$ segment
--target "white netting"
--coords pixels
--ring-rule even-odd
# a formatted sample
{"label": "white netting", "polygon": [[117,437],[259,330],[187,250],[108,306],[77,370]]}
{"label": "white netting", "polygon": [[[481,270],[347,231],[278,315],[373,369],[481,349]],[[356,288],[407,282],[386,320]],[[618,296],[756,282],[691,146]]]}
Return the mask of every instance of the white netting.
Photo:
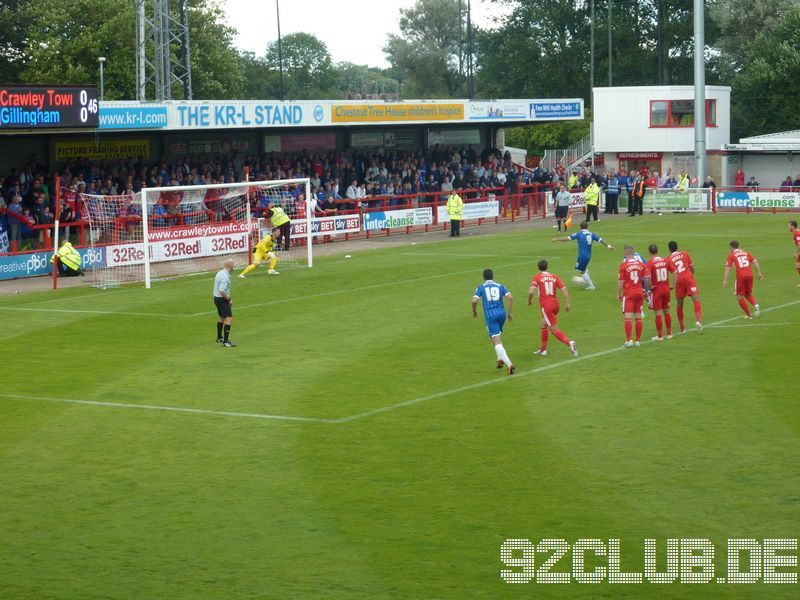
{"label": "white netting", "polygon": [[[246,266],[250,258],[250,251],[259,240],[258,222],[270,225],[268,208],[280,206],[293,223],[305,219],[306,182],[294,180],[289,183],[285,181],[255,182],[220,185],[153,189],[129,195],[81,195],[81,207],[90,224],[90,240],[93,247],[103,253],[103,261],[93,269],[94,284],[99,287],[110,287],[124,283],[146,281],[148,265],[151,279],[189,275],[218,269],[225,258],[233,258],[237,268]],[[281,269],[308,265],[307,248],[303,237],[287,236],[278,249]],[[147,207],[147,223],[142,220],[143,204]]]}

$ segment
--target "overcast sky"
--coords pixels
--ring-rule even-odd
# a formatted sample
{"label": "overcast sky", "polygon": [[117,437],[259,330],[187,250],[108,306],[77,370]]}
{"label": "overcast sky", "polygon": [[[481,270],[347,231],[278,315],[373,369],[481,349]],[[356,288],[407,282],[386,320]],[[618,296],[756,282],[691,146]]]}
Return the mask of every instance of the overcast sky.
{"label": "overcast sky", "polygon": [[[334,62],[346,61],[380,67],[389,67],[382,49],[389,33],[399,33],[399,8],[406,8],[415,4],[413,0],[280,0],[282,36],[296,32],[312,33],[326,44]],[[228,24],[240,32],[235,43],[240,49],[254,52],[258,56],[263,56],[268,42],[277,39],[275,0],[221,0],[220,4],[226,12]],[[487,0],[472,0],[473,21],[480,26],[487,27],[491,25],[493,15],[508,9]]]}

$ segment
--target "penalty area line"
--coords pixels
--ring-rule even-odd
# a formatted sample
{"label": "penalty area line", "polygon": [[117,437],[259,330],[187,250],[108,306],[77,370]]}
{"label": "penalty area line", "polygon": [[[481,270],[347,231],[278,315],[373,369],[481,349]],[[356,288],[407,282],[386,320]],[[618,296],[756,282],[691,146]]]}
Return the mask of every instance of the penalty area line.
{"label": "penalty area line", "polygon": [[280,421],[327,423],[334,423],[335,419],[255,413],[190,408],[186,407],[176,407],[157,405],[140,404],[61,398],[35,396],[0,393],[1,398],[47,402],[115,408],[137,409],[206,415]]}
{"label": "penalty area line", "polygon": [[[392,404],[349,416],[332,420],[336,423],[346,423],[402,408],[461,393],[478,389],[503,382],[514,381],[520,378],[588,360],[605,356],[628,349],[621,345],[616,347],[586,355],[581,355],[576,358],[568,359],[555,363],[538,367],[509,376],[490,379],[463,386],[458,387]],[[736,316],[705,325],[705,329],[722,327],[731,322],[741,320],[742,316]],[[800,304],[800,300],[762,309],[761,314]],[[645,340],[642,344],[654,343],[653,340]]]}

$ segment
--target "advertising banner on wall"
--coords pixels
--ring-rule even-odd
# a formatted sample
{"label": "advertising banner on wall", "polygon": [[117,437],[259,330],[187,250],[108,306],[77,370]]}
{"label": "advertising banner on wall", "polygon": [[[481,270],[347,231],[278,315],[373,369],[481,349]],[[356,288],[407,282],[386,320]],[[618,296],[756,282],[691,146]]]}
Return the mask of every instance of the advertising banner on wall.
{"label": "advertising banner on wall", "polygon": [[562,102],[556,101],[542,101],[540,102],[533,102],[529,103],[529,117],[532,119],[550,119],[573,118],[583,118],[583,106],[582,102],[576,101],[566,101]]}
{"label": "advertising banner on wall", "polygon": [[464,103],[449,103],[431,102],[429,103],[407,103],[363,104],[334,104],[331,108],[331,122],[336,123],[385,123],[394,122],[437,121],[457,121],[464,120],[465,114]]}
{"label": "advertising banner on wall", "polygon": [[371,231],[421,225],[429,225],[433,223],[432,209],[429,207],[384,211],[365,213],[363,225],[364,231]]}
{"label": "advertising banner on wall", "polygon": [[472,101],[468,103],[468,115],[470,120],[506,119],[515,120],[524,120],[529,118],[529,107],[527,102],[523,101],[500,101],[488,102]]}
{"label": "advertising banner on wall", "polygon": [[316,133],[314,134],[290,134],[275,136],[264,136],[264,146],[265,152],[300,152],[304,150],[336,150],[336,133]]}
{"label": "advertising banner on wall", "polygon": [[[463,205],[463,220],[469,220],[484,218],[493,218],[499,216],[499,203],[496,199],[477,202],[465,202]],[[437,208],[437,217],[439,222],[448,222],[450,218],[447,212],[446,205],[439,205]]]}
{"label": "advertising banner on wall", "polygon": [[101,103],[99,115],[99,129],[104,130],[147,129],[162,128],[168,125],[168,112],[166,106],[150,107],[140,107],[136,106],[128,107],[106,107]]}
{"label": "advertising banner on wall", "polygon": [[718,208],[738,210],[757,209],[757,210],[770,209],[800,209],[800,193],[794,192],[760,192],[732,191],[719,191],[716,196],[716,203]]}
{"label": "advertising banner on wall", "polygon": [[128,140],[100,141],[96,143],[92,140],[85,141],[54,141],[55,159],[58,162],[71,161],[80,157],[84,157],[90,160],[101,160],[106,159],[111,160],[142,156],[148,157],[150,153],[150,142],[146,140]]}
{"label": "advertising banner on wall", "polygon": [[323,102],[284,102],[266,101],[194,101],[172,103],[168,104],[169,118],[169,129],[188,129],[195,130],[202,129],[256,127],[291,127],[325,125],[330,124],[330,114],[328,105]]}
{"label": "advertising banner on wall", "polygon": [[644,207],[662,211],[701,210],[706,207],[705,197],[703,192],[688,190],[690,191],[668,190],[648,190],[644,199]]}
{"label": "advertising banner on wall", "polygon": [[[49,260],[53,255],[52,251],[46,252],[36,252],[4,256],[0,256],[0,280],[4,280],[47,275],[52,273],[52,265]],[[82,269],[87,270],[105,266],[105,248],[87,248],[78,250],[82,258]]]}
{"label": "advertising banner on wall", "polygon": [[[355,233],[361,231],[361,220],[358,214],[348,215],[312,218],[311,222],[312,234],[313,237],[338,234]],[[306,227],[306,223],[303,219],[291,222],[291,238],[305,238],[307,234]],[[264,233],[268,233],[265,229]]]}
{"label": "advertising banner on wall", "polygon": [[[243,252],[248,250],[247,223],[226,223],[201,225],[150,231],[150,262],[161,262]],[[131,243],[105,247],[107,266],[114,266],[144,264],[144,243]]]}
{"label": "advertising banner on wall", "polygon": [[446,130],[430,130],[428,133],[428,144],[433,145],[437,144],[446,145],[477,144],[481,143],[480,129],[456,129]]}

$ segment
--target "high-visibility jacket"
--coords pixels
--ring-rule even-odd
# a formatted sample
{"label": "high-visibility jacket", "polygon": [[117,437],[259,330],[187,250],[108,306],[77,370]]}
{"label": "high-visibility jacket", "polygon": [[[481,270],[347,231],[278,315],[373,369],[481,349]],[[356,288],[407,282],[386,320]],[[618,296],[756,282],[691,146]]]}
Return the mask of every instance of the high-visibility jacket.
{"label": "high-visibility jacket", "polygon": [[588,186],[584,192],[584,196],[586,205],[594,206],[599,204],[599,199],[600,191],[599,186],[595,183],[593,183]]}
{"label": "high-visibility jacket", "polygon": [[684,176],[680,178],[676,187],[680,189],[688,189],[690,184],[690,179],[688,175],[684,175]]}
{"label": "high-visibility jacket", "polygon": [[573,174],[574,175],[571,175],[568,181],[568,185],[569,189],[571,189],[579,186],[579,181],[580,181],[578,176]]}
{"label": "high-visibility jacket", "polygon": [[290,221],[289,217],[280,206],[275,206],[270,209],[271,213],[270,220],[273,227],[278,227]]}
{"label": "high-visibility jacket", "polygon": [[[77,271],[81,268],[82,260],[79,253],[70,242],[65,242],[58,250],[56,254],[58,255],[59,261],[69,268]],[[52,264],[55,258],[55,254],[50,260]]]}
{"label": "high-visibility jacket", "polygon": [[634,183],[632,189],[632,193],[633,197],[638,198],[643,198],[645,194],[645,190],[646,188],[644,180],[640,178]]}
{"label": "high-visibility jacket", "polygon": [[463,202],[461,198],[458,194],[454,193],[448,197],[446,208],[449,216],[451,220],[461,220],[463,216]]}

